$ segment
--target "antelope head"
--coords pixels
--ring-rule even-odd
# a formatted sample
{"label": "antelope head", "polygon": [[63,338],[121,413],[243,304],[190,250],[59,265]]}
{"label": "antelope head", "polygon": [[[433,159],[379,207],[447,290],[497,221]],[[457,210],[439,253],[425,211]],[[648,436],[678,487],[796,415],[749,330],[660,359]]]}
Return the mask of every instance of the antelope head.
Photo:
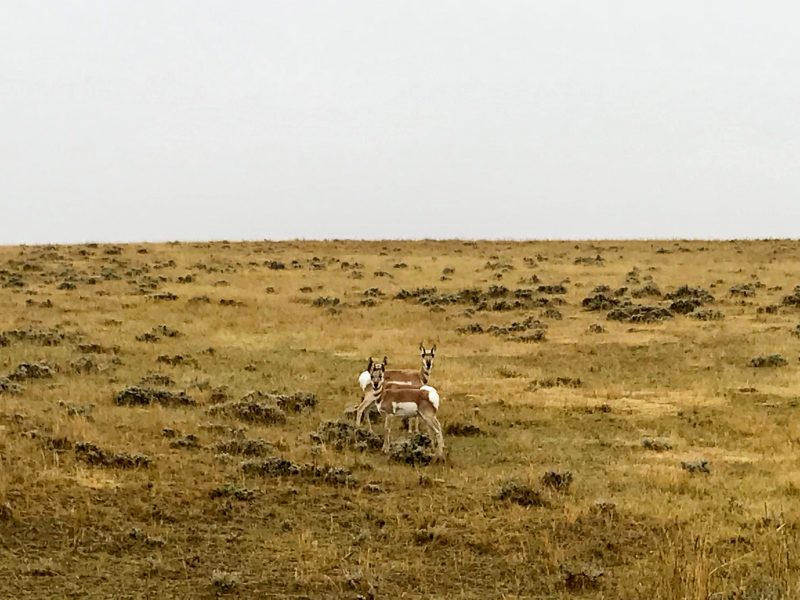
{"label": "antelope head", "polygon": [[427,351],[422,343],[420,345],[420,355],[423,363],[423,367],[428,370],[432,369],[433,362],[435,357],[436,346],[434,345]]}
{"label": "antelope head", "polygon": [[379,390],[383,384],[384,381],[385,371],[387,360],[385,356],[383,362],[373,363],[371,365],[371,370],[370,370],[372,386],[375,391]]}

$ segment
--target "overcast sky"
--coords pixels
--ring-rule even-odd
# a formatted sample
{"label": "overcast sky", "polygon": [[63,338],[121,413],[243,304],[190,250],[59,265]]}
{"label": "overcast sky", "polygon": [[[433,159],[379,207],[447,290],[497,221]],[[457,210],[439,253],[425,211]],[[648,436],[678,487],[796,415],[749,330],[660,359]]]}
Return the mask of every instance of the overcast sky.
{"label": "overcast sky", "polygon": [[0,243],[200,239],[365,238],[419,238],[798,237],[800,221],[800,3],[740,1],[397,1],[61,1],[3,0],[0,17]]}

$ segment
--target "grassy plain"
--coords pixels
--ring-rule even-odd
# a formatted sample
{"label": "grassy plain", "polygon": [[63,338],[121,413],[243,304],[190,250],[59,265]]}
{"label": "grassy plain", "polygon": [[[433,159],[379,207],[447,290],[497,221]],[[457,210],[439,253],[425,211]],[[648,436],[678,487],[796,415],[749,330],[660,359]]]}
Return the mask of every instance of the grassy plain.
{"label": "grassy plain", "polygon": [[[1,247],[0,255],[0,333],[0,375],[17,374],[0,395],[0,598],[610,598],[757,600],[800,597],[800,382],[798,366],[800,307],[782,303],[800,281],[800,242],[778,241],[422,242],[270,242]],[[417,367],[420,340],[439,346],[431,382],[442,395],[442,425],[475,425],[483,436],[446,435],[447,461],[422,467],[396,463],[379,453],[315,444],[310,434],[358,400],[357,376],[370,356],[388,355],[393,367]],[[350,486],[303,476],[256,476],[242,471],[243,457],[220,452],[217,444],[238,436],[272,443],[269,455],[309,464],[349,468]],[[315,393],[318,405],[279,424],[245,422],[207,412],[221,395],[236,400],[252,390]],[[610,305],[594,312],[581,305],[602,284],[607,300],[671,308],[665,295],[685,284],[702,288],[715,297],[693,310],[711,321],[680,314],[651,323],[609,320]],[[115,395],[149,375],[165,375],[160,388],[187,392],[197,406],[118,406]],[[91,464],[74,447],[87,441],[106,451],[148,455],[151,465],[125,469]],[[502,484],[529,485],[537,501],[530,506],[497,497]],[[539,480],[547,470],[573,473],[568,490],[553,490]],[[26,378],[17,365],[40,361],[53,368],[50,378]],[[752,358],[781,353],[788,365],[757,368],[749,365]],[[173,338],[156,330],[153,341],[136,340],[162,323],[181,333]],[[709,472],[688,472],[681,463],[707,459]],[[396,299],[398,292],[436,287],[418,298]],[[663,295],[632,296],[650,283]],[[197,436],[193,447],[174,444],[188,434]],[[157,361],[183,355],[182,365]]]}

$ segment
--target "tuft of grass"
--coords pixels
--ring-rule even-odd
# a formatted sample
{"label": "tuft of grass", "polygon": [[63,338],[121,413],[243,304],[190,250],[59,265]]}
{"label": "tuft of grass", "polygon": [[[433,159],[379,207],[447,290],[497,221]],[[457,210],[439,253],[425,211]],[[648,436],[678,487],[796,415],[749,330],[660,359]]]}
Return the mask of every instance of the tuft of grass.
{"label": "tuft of grass", "polygon": [[237,572],[230,572],[217,569],[213,569],[211,576],[211,584],[216,591],[223,594],[234,592],[241,583],[241,574]]}
{"label": "tuft of grass", "polygon": [[751,367],[761,368],[764,367],[782,367],[787,365],[788,361],[780,354],[772,354],[770,355],[753,357],[749,363]]}
{"label": "tuft of grass", "polygon": [[496,500],[512,502],[527,507],[546,507],[550,505],[549,501],[544,497],[541,491],[530,485],[515,479],[503,480],[495,496]]}

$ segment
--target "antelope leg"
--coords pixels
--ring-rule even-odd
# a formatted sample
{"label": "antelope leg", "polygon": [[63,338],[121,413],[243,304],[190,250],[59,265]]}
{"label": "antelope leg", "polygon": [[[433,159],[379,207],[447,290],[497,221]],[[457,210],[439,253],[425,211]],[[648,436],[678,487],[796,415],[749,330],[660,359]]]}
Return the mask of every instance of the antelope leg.
{"label": "antelope leg", "polygon": [[444,451],[444,443],[441,424],[440,423],[435,415],[425,415],[421,412],[420,415],[427,426],[434,434],[438,454],[442,455]]}
{"label": "antelope leg", "polygon": [[385,421],[385,438],[383,447],[383,451],[386,453],[389,451],[391,434],[392,419],[392,415],[387,415]]}
{"label": "antelope leg", "polygon": [[[373,400],[369,397],[365,397],[359,404],[356,410],[356,426],[360,426],[362,419],[364,411],[369,407]],[[369,417],[367,416],[367,417],[369,421]]]}

